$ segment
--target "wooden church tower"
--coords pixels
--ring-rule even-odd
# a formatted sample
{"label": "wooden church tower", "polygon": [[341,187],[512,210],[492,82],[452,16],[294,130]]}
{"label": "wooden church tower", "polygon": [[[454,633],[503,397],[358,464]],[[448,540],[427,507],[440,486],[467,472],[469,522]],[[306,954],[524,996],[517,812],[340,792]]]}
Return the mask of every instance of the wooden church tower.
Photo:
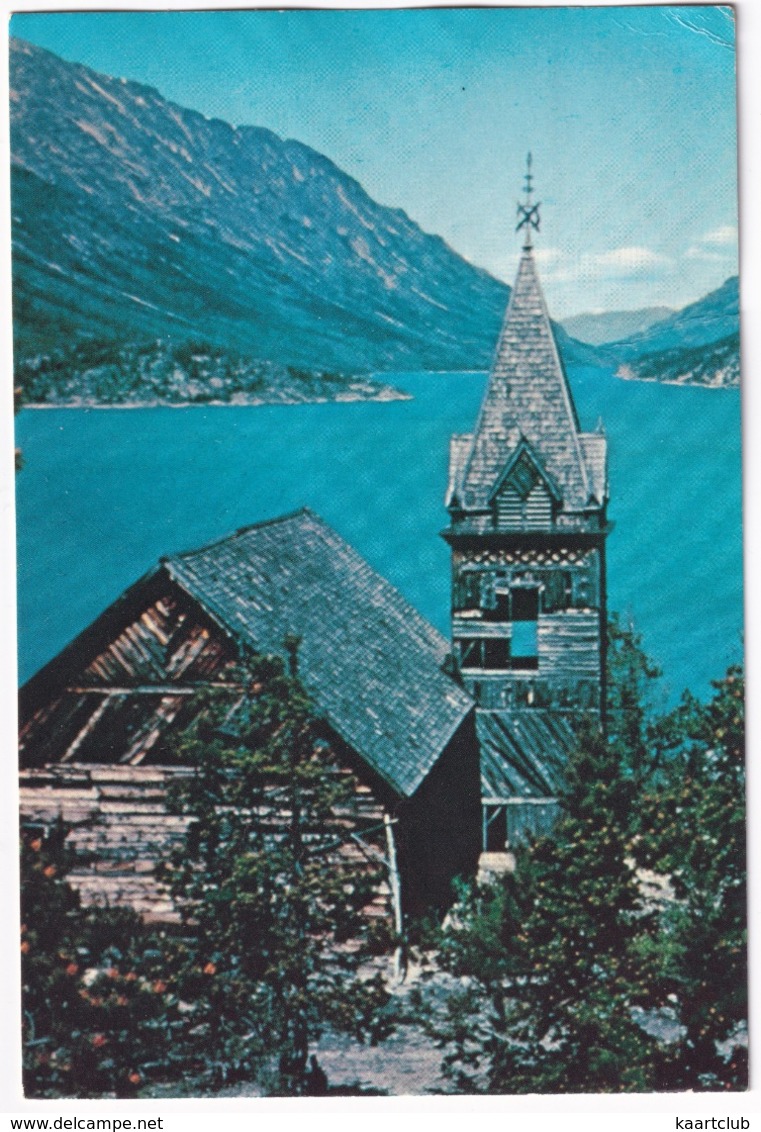
{"label": "wooden church tower", "polygon": [[605,555],[607,489],[606,438],[603,432],[582,432],[538,279],[532,245],[532,231],[539,229],[539,203],[532,203],[531,158],[529,154],[525,202],[518,205],[518,230],[524,233],[521,261],[498,342],[484,400],[473,433],[451,437],[449,486],[446,501],[451,523],[443,533],[452,550],[452,633],[454,657],[466,687],[476,700],[481,745],[484,849],[498,851],[524,831],[544,829],[554,818],[554,798],[573,739],[574,716],[603,709],[606,606]]}

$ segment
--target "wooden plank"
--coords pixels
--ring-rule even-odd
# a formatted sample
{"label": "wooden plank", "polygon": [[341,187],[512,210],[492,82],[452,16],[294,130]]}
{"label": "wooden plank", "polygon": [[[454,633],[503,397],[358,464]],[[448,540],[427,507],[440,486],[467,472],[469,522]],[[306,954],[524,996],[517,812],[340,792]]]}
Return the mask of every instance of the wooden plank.
{"label": "wooden plank", "polygon": [[70,761],[84,742],[92,733],[100,720],[110,705],[110,697],[106,696],[96,707],[85,724],[80,730],[72,742],[63,753],[61,757],[61,762],[65,762]]}

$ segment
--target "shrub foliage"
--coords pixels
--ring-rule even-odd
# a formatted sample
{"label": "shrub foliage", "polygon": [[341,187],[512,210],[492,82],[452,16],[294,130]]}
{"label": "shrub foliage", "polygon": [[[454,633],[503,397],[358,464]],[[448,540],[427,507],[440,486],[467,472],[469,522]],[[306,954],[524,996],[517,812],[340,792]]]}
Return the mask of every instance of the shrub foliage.
{"label": "shrub foliage", "polygon": [[639,1091],[686,1089],[740,1089],[747,1086],[747,1055],[744,1043],[747,1009],[743,683],[740,668],[731,668],[707,705],[686,694],[676,711],[657,719],[649,708],[658,671],[644,656],[638,634],[614,619],[609,634],[609,690],[607,735],[592,725],[582,730],[567,769],[561,816],[551,834],[515,849],[515,870],[490,883],[461,885],[458,903],[437,940],[437,965],[458,979],[458,989],[445,999],[419,994],[420,1018],[444,1052],[442,1067],[457,1091],[513,1093]]}
{"label": "shrub foliage", "polygon": [[245,1079],[266,1093],[297,1095],[310,1088],[309,1049],[326,1026],[375,1042],[388,1032],[386,989],[381,975],[359,967],[379,945],[362,913],[379,880],[378,869],[334,854],[351,825],[343,820],[353,789],[347,777],[330,773],[329,753],[296,672],[296,641],[291,641],[290,672],[279,659],[259,658],[234,675],[233,688],[205,694],[201,709],[177,753],[196,770],[175,792],[173,807],[193,818],[184,842],[160,869],[182,911],[182,924],[173,932],[151,930],[126,909],[83,909],[66,881],[65,829],[25,837],[22,846],[22,940],[25,1090],[32,1096],[130,1096],[154,1082],[190,1080],[202,1092]]}
{"label": "shrub foliage", "polygon": [[[444,1072],[455,1091],[508,1093],[742,1089],[747,1085],[744,698],[742,671],[731,667],[706,704],[686,694],[676,710],[659,718],[651,706],[658,672],[646,659],[635,631],[614,620],[609,635],[609,697],[606,735],[593,722],[583,728],[567,769],[561,816],[551,834],[516,848],[514,869],[488,884],[459,882],[453,911],[434,933],[436,982],[413,993],[418,1019],[442,1050]],[[373,947],[363,912],[379,876],[336,856],[352,788],[346,778],[332,773],[323,732],[297,674],[297,640],[288,641],[290,663],[259,657],[235,674],[234,687],[208,693],[177,754],[196,769],[178,788],[172,805],[192,819],[185,842],[162,867],[184,917],[176,932],[152,930],[126,910],[83,909],[66,881],[65,829],[26,834],[22,846],[22,962],[25,1089],[31,1096],[134,1096],[156,1082],[190,1080],[199,1092],[238,1080],[256,1081],[263,1092],[294,1095],[309,1089],[308,1051],[327,1026],[373,1042],[388,1034],[388,994],[381,978],[363,964]],[[441,972],[453,978],[442,993]]]}

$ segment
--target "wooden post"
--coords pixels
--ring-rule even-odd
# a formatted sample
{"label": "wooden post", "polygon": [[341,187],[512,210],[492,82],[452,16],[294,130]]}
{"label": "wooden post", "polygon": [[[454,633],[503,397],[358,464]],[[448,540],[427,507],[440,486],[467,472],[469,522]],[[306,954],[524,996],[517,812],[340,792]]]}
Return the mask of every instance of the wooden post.
{"label": "wooden post", "polygon": [[394,977],[401,982],[404,974],[404,949],[402,941],[403,925],[401,898],[401,890],[392,820],[387,812],[384,812],[384,822],[388,852],[388,858],[389,880],[395,932],[399,941],[394,954]]}

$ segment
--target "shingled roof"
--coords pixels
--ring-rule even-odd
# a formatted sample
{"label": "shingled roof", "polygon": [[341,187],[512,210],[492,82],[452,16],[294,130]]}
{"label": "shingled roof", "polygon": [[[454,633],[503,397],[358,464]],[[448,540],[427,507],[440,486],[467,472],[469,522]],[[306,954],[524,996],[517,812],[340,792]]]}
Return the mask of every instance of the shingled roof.
{"label": "shingled roof", "polygon": [[566,717],[550,710],[533,708],[509,712],[480,710],[477,714],[477,731],[481,754],[482,797],[486,800],[502,800],[512,797],[530,797],[539,798],[557,795],[563,788],[564,770],[575,744],[574,732]]}
{"label": "shingled roof", "polygon": [[[453,448],[450,491],[465,510],[485,508],[508,458],[522,439],[527,441],[561,491],[565,510],[581,511],[600,490],[600,442],[584,446],[570,390],[536,272],[531,248],[524,250],[497,347],[486,394],[467,455],[463,452],[466,437],[459,437]],[[588,465],[586,455],[593,456],[591,469]]]}
{"label": "shingled roof", "polygon": [[448,642],[409,604],[395,588],[372,569],[351,546],[315,514],[305,509],[284,517],[252,526],[203,548],[161,560],[171,577],[234,637],[261,653],[281,652],[287,634],[300,635],[299,674],[330,725],[400,797],[413,795],[473,706],[471,698],[440,669],[449,648]]}

